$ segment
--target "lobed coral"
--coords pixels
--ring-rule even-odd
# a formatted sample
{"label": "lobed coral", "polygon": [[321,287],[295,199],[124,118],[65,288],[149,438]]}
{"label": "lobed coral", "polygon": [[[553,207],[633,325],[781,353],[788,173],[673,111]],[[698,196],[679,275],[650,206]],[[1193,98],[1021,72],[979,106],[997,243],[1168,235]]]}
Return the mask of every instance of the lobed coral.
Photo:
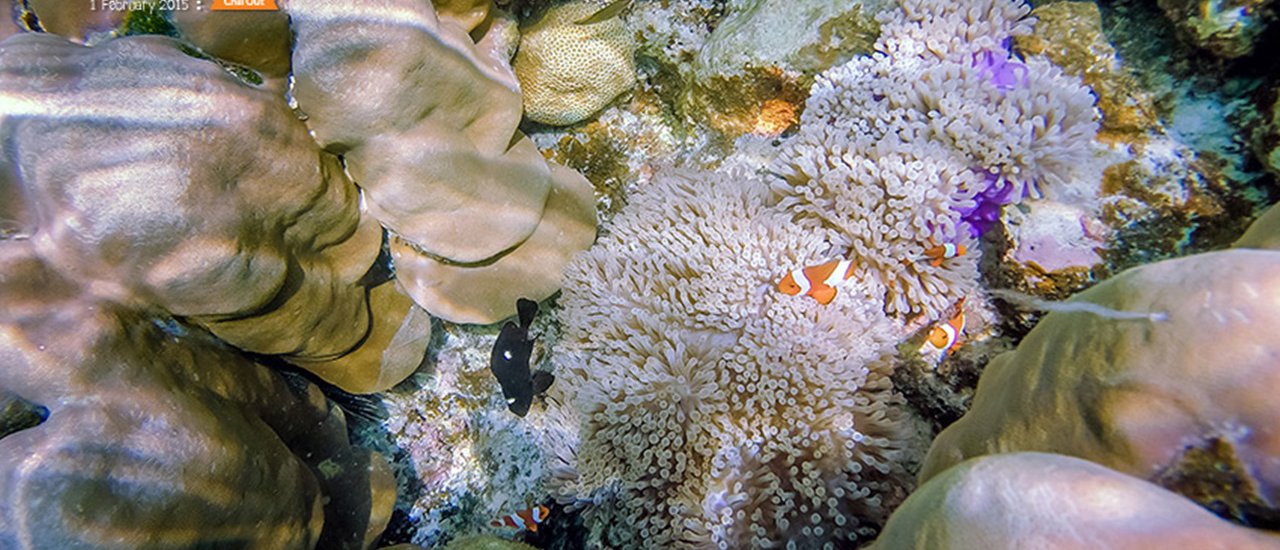
{"label": "lobed coral", "polygon": [[[1,43],[0,114],[8,146],[0,160],[5,196],[15,197],[12,219],[25,219],[41,257],[69,277],[90,284],[102,298],[129,304],[153,304],[202,325],[232,345],[255,353],[279,355],[350,391],[377,391],[401,380],[418,366],[430,333],[429,320],[389,283],[361,281],[379,254],[381,232],[376,222],[359,213],[356,192],[334,157],[320,151],[287,106],[266,89],[243,83],[213,63],[186,55],[176,40],[153,36],[123,37],[90,49],[48,34],[23,34]],[[399,355],[371,349],[397,338],[405,344]]]}
{"label": "lobed coral", "polygon": [[862,287],[853,283],[826,307],[773,290],[779,271],[824,259],[830,252],[823,233],[795,227],[785,211],[766,205],[768,184],[743,170],[716,174],[667,173],[636,194],[599,245],[569,264],[563,298],[564,337],[558,351],[557,383],[551,393],[565,406],[552,408],[560,424],[582,428],[552,451],[566,466],[553,482],[565,500],[589,505],[585,516],[599,543],[611,547],[756,547],[787,544],[799,547],[831,547],[867,537],[905,494],[907,474],[918,451],[915,427],[896,404],[883,364],[873,362],[895,342],[896,332]]}
{"label": "lobed coral", "polygon": [[927,247],[942,243],[963,244],[972,250],[978,224],[989,224],[1003,204],[1029,195],[1092,196],[1100,179],[1092,143],[1098,127],[1091,93],[1076,80],[1041,58],[1012,59],[1006,45],[1010,37],[1028,32],[1027,6],[1011,0],[990,0],[972,6],[940,2],[912,2],[881,16],[883,31],[874,56],[855,59],[820,75],[806,104],[799,134],[771,166],[784,179],[774,187],[780,204],[796,212],[807,227],[836,227],[836,246],[847,249],[861,276],[878,283],[887,313],[894,315],[924,314],[932,318],[976,287],[976,258],[964,257],[935,268],[915,262]]}
{"label": "lobed coral", "polygon": [[[98,297],[98,283],[83,284],[63,276],[59,267],[40,260],[37,241],[0,239],[0,358],[0,396],[15,397],[38,411],[37,420],[0,433],[0,548],[166,548],[234,545],[259,548],[368,548],[389,519],[395,487],[386,463],[377,455],[349,446],[342,412],[328,403],[315,385],[283,376],[243,357],[207,333],[156,310],[123,305]],[[5,425],[17,407],[3,411]]]}
{"label": "lobed coral", "polygon": [[545,298],[558,289],[561,268],[571,254],[590,245],[595,235],[590,185],[579,173],[546,164],[533,143],[516,129],[521,117],[521,97],[507,60],[510,22],[489,11],[479,42],[472,41],[469,26],[481,20],[471,15],[457,19],[440,16],[427,4],[411,0],[383,0],[362,4],[336,3],[325,0],[291,1],[289,11],[297,43],[293,51],[294,95],[316,140],[326,149],[343,155],[346,169],[363,191],[369,212],[391,231],[398,276],[413,299],[433,314],[454,322],[491,323],[513,314],[517,297]]}

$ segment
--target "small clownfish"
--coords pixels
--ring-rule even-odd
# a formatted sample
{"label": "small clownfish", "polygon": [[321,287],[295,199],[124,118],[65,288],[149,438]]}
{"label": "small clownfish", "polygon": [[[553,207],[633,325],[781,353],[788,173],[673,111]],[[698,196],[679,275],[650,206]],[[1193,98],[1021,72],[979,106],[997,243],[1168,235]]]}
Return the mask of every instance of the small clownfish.
{"label": "small clownfish", "polygon": [[960,346],[959,338],[965,327],[964,298],[961,298],[954,307],[956,314],[948,321],[938,323],[931,329],[926,339],[926,347],[936,351],[941,351],[945,354],[952,352]]}
{"label": "small clownfish", "polygon": [[825,305],[830,303],[834,298],[837,292],[836,287],[852,275],[850,260],[833,260],[826,263],[801,269],[794,269],[787,273],[777,286],[780,292],[790,295],[804,295],[813,297],[819,304]]}
{"label": "small clownfish", "polygon": [[538,532],[538,525],[547,519],[550,511],[546,506],[538,505],[531,508],[519,511],[513,514],[508,514],[498,519],[490,521],[490,527],[513,527],[518,529],[527,530],[533,533]]}
{"label": "small clownfish", "polygon": [[920,260],[928,259],[931,266],[936,268],[940,266],[944,260],[953,258],[963,256],[967,253],[967,249],[963,244],[959,245],[951,243],[933,246],[926,249],[923,254]]}

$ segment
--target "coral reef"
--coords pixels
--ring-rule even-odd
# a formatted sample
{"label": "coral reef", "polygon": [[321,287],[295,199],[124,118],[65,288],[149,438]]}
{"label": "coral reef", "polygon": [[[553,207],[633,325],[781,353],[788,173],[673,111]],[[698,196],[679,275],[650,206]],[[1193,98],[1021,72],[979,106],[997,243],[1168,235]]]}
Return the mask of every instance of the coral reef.
{"label": "coral reef", "polygon": [[950,468],[920,487],[895,513],[872,548],[922,550],[1044,548],[1067,549],[1133,549],[1189,547],[1247,549],[1280,548],[1280,536],[1234,525],[1217,517],[1176,494],[1090,462],[1054,454],[1023,452],[977,458]]}
{"label": "coral reef", "polygon": [[837,227],[837,245],[857,261],[858,277],[879,282],[887,313],[897,315],[924,314],[931,319],[976,287],[976,255],[956,259],[936,268],[912,261],[936,243],[952,243],[974,249],[975,223],[990,223],[1004,202],[1044,194],[1085,201],[1095,194],[1101,171],[1092,141],[1098,127],[1091,93],[1044,58],[1012,59],[1004,44],[1011,37],[1028,33],[1027,8],[1016,2],[992,1],[963,13],[947,3],[913,3],[882,16],[883,32],[876,45],[879,55],[857,59],[821,74],[807,102],[800,131],[772,167],[786,182],[775,186],[782,204],[798,213],[807,227]]}
{"label": "coral reef", "polygon": [[557,126],[575,124],[591,117],[635,84],[634,44],[622,21],[616,18],[588,25],[575,24],[601,8],[597,2],[581,0],[554,6],[522,25],[520,46],[512,65],[520,82],[525,116],[536,122]]}
{"label": "coral reef", "polygon": [[1137,78],[1121,65],[1115,50],[1103,32],[1101,12],[1095,2],[1062,1],[1038,6],[1030,14],[1038,21],[1031,33],[1014,37],[1014,46],[1025,54],[1042,55],[1068,74],[1078,76],[1094,92],[1101,117],[1098,140],[1109,143],[1142,143],[1148,139],[1147,134],[1160,130],[1153,96],[1141,88]]}
{"label": "coral reef", "polygon": [[35,241],[0,240],[0,354],[6,374],[0,380],[0,396],[15,396],[42,409],[40,421],[0,436],[0,548],[164,548],[232,545],[263,548],[368,548],[389,519],[394,495],[391,473],[380,456],[349,446],[342,412],[328,403],[315,385],[296,379],[289,380],[244,358],[203,331],[155,310],[130,308],[98,297],[97,282],[83,285],[62,276],[62,268],[39,261]]}
{"label": "coral reef", "polygon": [[682,78],[688,82],[679,106],[685,117],[731,136],[748,132],[776,136],[798,122],[797,117],[815,74],[843,63],[855,55],[868,53],[880,30],[875,16],[892,7],[892,3],[884,0],[867,0],[854,2],[830,0],[785,1],[777,0],[746,0],[727,4],[725,17],[706,38]]}
{"label": "coral reef", "polygon": [[[587,248],[595,236],[594,208],[586,201],[591,187],[581,175],[548,164],[517,128],[522,110],[518,86],[507,62],[510,21],[494,16],[478,43],[469,36],[475,17],[458,20],[438,16],[430,6],[413,0],[384,0],[369,5],[341,4],[318,0],[296,0],[288,6],[297,44],[293,52],[294,95],[316,140],[327,150],[343,154],[346,168],[363,191],[369,213],[392,232],[398,275],[414,300],[432,314],[455,322],[491,323],[513,314],[517,297],[543,299],[557,290],[563,262],[575,251]],[[456,293],[471,289],[461,300]]]}
{"label": "coral reef", "polygon": [[582,428],[548,451],[564,463],[552,484],[566,501],[586,505],[587,525],[598,543],[610,547],[742,547],[789,543],[803,547],[827,547],[868,537],[905,492],[908,473],[918,448],[918,427],[899,410],[882,364],[873,363],[896,339],[894,327],[861,287],[851,286],[826,307],[772,290],[779,271],[825,258],[830,251],[822,232],[795,227],[786,211],[766,205],[768,184],[743,170],[723,173],[673,173],[661,175],[636,194],[599,245],[570,263],[562,298],[564,334],[556,355],[558,380],[550,395],[563,404],[550,412],[564,429]]}
{"label": "coral reef", "polygon": [[427,547],[438,546],[460,535],[493,532],[487,525],[491,519],[523,509],[547,497],[542,483],[547,473],[539,446],[543,426],[547,419],[536,409],[524,420],[509,413],[489,367],[489,355],[497,333],[496,326],[484,329],[445,327],[433,364],[412,376],[405,383],[374,398],[380,415],[376,426],[358,426],[354,438],[392,458],[400,484],[396,508],[413,530],[400,539]]}
{"label": "coral reef", "polygon": [[925,481],[957,462],[984,454],[1022,450],[1052,452],[1080,457],[1147,480],[1184,466],[1186,448],[1218,439],[1226,443],[1242,465],[1237,474],[1245,481],[1239,490],[1252,492],[1272,510],[1280,497],[1280,479],[1269,465],[1276,444],[1267,428],[1279,413],[1268,393],[1280,372],[1276,370],[1274,342],[1269,327],[1279,319],[1280,254],[1271,251],[1240,249],[1169,260],[1128,270],[1072,298],[1068,303],[1083,302],[1148,316],[1129,320],[1088,313],[1054,312],[1047,315],[1014,351],[997,357],[984,371],[969,413],[937,436],[920,476]]}
{"label": "coral reef", "polygon": [[[15,219],[30,219],[40,256],[67,276],[89,284],[103,297],[117,302],[154,304],[194,321],[236,347],[256,353],[280,355],[332,383],[358,393],[384,389],[415,370],[425,349],[431,326],[390,283],[382,283],[373,311],[368,291],[377,285],[361,281],[378,256],[381,232],[376,222],[359,214],[356,193],[335,158],[318,150],[295,115],[267,90],[242,83],[215,64],[185,55],[178,41],[151,36],[119,38],[90,49],[44,33],[10,37],[0,47],[0,92],[8,99],[0,105],[8,146],[1,161]],[[407,345],[402,355],[385,357],[371,346],[394,339]],[[201,93],[175,97],[166,91],[187,88],[191,82],[202,82]],[[50,76],[45,79],[24,78],[34,70]]]}
{"label": "coral reef", "polygon": [[1275,9],[1272,0],[1231,0],[1219,1],[1191,0],[1158,0],[1158,4],[1168,18],[1189,42],[1220,57],[1231,59],[1251,54],[1264,30],[1275,18]]}

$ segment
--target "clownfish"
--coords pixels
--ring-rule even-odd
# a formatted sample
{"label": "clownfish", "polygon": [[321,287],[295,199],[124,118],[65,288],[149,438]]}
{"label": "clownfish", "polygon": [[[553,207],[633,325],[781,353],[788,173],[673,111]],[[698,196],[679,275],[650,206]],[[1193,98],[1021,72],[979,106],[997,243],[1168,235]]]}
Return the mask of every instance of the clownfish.
{"label": "clownfish", "polygon": [[959,245],[951,243],[933,246],[926,249],[925,250],[920,260],[928,259],[932,267],[938,267],[947,259],[963,256],[967,253],[967,248],[963,245]]}
{"label": "clownfish", "polygon": [[961,298],[954,307],[956,314],[946,322],[941,322],[932,327],[926,339],[925,347],[937,351],[941,351],[945,354],[953,351],[960,346],[959,339],[965,327],[965,314],[963,308],[964,298]]}
{"label": "clownfish", "polygon": [[837,292],[836,287],[852,275],[850,260],[833,260],[826,263],[801,269],[797,268],[787,273],[777,286],[780,292],[790,295],[804,295],[813,297],[819,304],[826,305],[833,300]]}
{"label": "clownfish", "polygon": [[490,521],[490,527],[514,527],[518,529],[524,529],[534,533],[538,532],[538,525],[547,519],[550,511],[546,506],[538,505],[531,508],[519,511],[513,514],[508,514],[498,519]]}

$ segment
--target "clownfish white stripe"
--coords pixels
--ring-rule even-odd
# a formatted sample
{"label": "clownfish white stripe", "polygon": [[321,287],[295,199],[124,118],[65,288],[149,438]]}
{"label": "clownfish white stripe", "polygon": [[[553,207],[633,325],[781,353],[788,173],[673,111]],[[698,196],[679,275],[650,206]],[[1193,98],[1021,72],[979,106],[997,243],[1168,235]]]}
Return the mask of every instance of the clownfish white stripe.
{"label": "clownfish white stripe", "polygon": [[849,269],[852,261],[846,260],[840,260],[835,268],[823,283],[828,286],[837,286],[841,284],[845,281],[845,276]]}
{"label": "clownfish white stripe", "polygon": [[944,247],[944,258],[952,258],[956,256],[957,252],[956,245],[953,243],[947,243],[943,245]]}
{"label": "clownfish white stripe", "polygon": [[542,517],[540,508],[536,507],[531,509],[531,513],[534,523],[540,523],[546,518]]}
{"label": "clownfish white stripe", "polygon": [[795,282],[800,288],[799,294],[804,295],[808,293],[812,287],[812,286],[802,268],[793,269],[790,274]]}
{"label": "clownfish white stripe", "polygon": [[938,326],[946,336],[946,344],[939,349],[946,350],[948,349],[957,341],[958,337],[955,328],[948,323],[945,323]]}

